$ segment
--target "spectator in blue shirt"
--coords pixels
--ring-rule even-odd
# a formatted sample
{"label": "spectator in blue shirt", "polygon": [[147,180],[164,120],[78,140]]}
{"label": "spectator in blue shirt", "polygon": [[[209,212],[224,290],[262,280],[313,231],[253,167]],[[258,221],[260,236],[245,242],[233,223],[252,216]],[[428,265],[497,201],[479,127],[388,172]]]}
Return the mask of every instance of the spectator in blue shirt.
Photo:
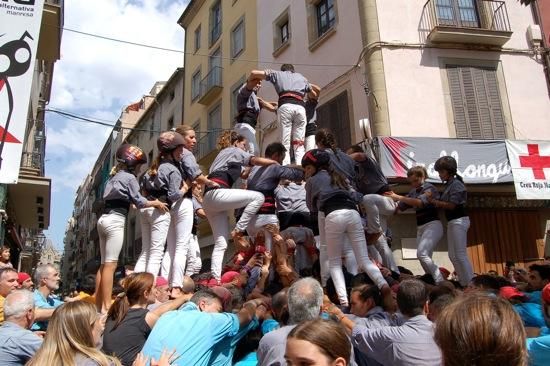
{"label": "spectator in blue shirt", "polygon": [[35,334],[29,330],[34,320],[34,301],[33,292],[26,290],[15,290],[5,298],[4,306],[5,322],[0,329],[0,353],[2,357],[1,365],[8,366],[24,365],[36,352],[42,344],[42,338]]}
{"label": "spectator in blue shirt", "polygon": [[541,298],[542,300],[542,311],[546,325],[545,327],[541,328],[541,334],[539,337],[527,339],[527,348],[529,356],[530,365],[535,366],[543,366],[550,365],[550,333],[548,329],[550,326],[550,284],[544,287]]}
{"label": "spectator in blue shirt", "polygon": [[261,300],[253,300],[245,303],[238,314],[221,313],[222,309],[222,302],[216,294],[208,290],[202,290],[194,294],[189,303],[179,310],[167,313],[158,320],[143,348],[143,353],[146,357],[158,359],[164,349],[175,350],[178,358],[173,361],[172,366],[183,365],[205,366],[209,364],[213,351],[218,343],[224,341],[226,337],[233,337],[238,333],[241,327],[245,327],[254,319],[255,311]]}
{"label": "spectator in blue shirt", "polygon": [[525,327],[534,327],[539,328],[544,326],[545,324],[542,312],[542,309],[540,304],[528,302],[528,297],[516,288],[511,286],[502,286],[499,291],[499,295],[513,304],[514,309],[520,316]]}
{"label": "spectator in blue shirt", "polygon": [[[42,309],[53,309],[63,304],[63,302],[55,298],[52,294],[54,291],[58,290],[60,279],[59,273],[53,265],[49,264],[43,264],[45,265],[40,265],[35,269],[34,281],[37,288],[34,292],[35,306]],[[46,320],[33,323],[32,330],[46,330],[48,322]]]}

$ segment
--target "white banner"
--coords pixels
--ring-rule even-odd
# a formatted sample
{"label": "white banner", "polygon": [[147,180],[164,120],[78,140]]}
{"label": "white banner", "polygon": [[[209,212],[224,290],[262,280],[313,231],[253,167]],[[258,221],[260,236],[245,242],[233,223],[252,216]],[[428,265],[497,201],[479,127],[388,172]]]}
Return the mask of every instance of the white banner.
{"label": "white banner", "polygon": [[512,170],[514,181],[517,199],[550,199],[550,141],[516,141],[506,140],[506,144],[508,156]]}
{"label": "white banner", "polygon": [[44,0],[0,0],[0,183],[12,184],[17,183],[27,121],[29,102],[40,30]]}

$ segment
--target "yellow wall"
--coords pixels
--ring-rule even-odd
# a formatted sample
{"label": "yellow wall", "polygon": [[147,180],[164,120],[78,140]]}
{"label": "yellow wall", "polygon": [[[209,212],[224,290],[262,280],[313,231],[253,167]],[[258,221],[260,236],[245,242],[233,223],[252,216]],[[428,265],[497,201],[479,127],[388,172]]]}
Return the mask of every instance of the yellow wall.
{"label": "yellow wall", "polygon": [[[216,1],[212,0],[205,0],[193,19],[184,21],[189,22],[185,34],[185,75],[184,122],[189,125],[193,125],[200,119],[200,131],[207,131],[208,113],[222,101],[222,129],[232,128],[233,118],[231,111],[231,92],[233,87],[241,78],[246,77],[251,70],[257,67],[257,61],[245,62],[241,60],[257,60],[258,51],[257,46],[256,1],[250,0],[222,0],[222,33],[218,40],[210,47],[209,42],[209,27],[210,9]],[[201,69],[201,78],[205,77],[208,72],[209,62],[208,56],[221,44],[222,58],[222,80],[223,90],[216,98],[207,105],[200,104],[197,100],[191,102],[191,89],[192,77],[200,65]],[[231,32],[243,16],[245,24],[245,44],[244,49],[235,60],[230,60],[231,54]],[[195,53],[194,46],[195,30],[201,24],[201,47]],[[201,133],[197,138],[204,137]]]}

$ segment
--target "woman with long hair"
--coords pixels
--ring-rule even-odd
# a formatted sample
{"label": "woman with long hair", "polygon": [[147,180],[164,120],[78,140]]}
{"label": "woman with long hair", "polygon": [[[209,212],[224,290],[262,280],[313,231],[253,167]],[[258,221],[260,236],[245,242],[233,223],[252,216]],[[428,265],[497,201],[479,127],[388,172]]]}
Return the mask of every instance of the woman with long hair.
{"label": "woman with long hair", "polygon": [[444,366],[460,366],[464,365],[481,366],[497,365],[502,366],[527,366],[526,334],[521,318],[514,310],[511,304],[502,298],[477,292],[460,297],[443,309],[437,319],[435,326],[434,340],[441,349]]}
{"label": "woman with long hair", "polygon": [[320,319],[311,320],[298,324],[288,335],[286,345],[285,359],[289,365],[300,365],[304,364],[322,366],[346,366],[350,364],[351,360],[351,343],[344,328],[340,324],[333,321],[319,318]]}
{"label": "woman with long hair", "polygon": [[193,206],[189,195],[190,185],[189,178],[180,166],[185,146],[185,141],[182,135],[173,131],[162,132],[157,141],[160,162],[154,182],[155,188],[165,196],[170,208],[170,224],[166,235],[167,245],[166,255],[169,260],[162,260],[161,276],[167,278],[172,290],[171,297],[177,297],[181,292],[185,271],[193,222]]}
{"label": "woman with long hair", "polygon": [[[434,205],[428,201],[428,197],[437,198],[439,195],[437,189],[430,183],[426,182],[428,175],[426,169],[421,166],[415,166],[407,170],[407,178],[412,188],[405,197],[389,191],[386,195],[398,203],[397,211],[404,211],[410,208],[414,208],[416,213],[417,231],[417,257],[425,273],[432,276],[436,284],[442,282],[444,279],[440,272],[439,268],[432,259],[433,251],[443,236],[443,227],[438,215],[437,210]],[[426,192],[430,192],[427,196]]]}
{"label": "woman with long hair", "polygon": [[96,307],[102,313],[106,313],[111,303],[114,275],[117,265],[118,258],[124,241],[124,231],[126,219],[132,203],[138,208],[152,207],[164,212],[168,210],[167,205],[157,199],[149,200],[141,195],[138,181],[135,174],[139,171],[140,165],[147,162],[146,156],[139,147],[125,143],[119,147],[116,153],[117,164],[113,169],[104,191],[103,197],[105,204],[104,212],[97,222],[97,228],[100,242],[101,264],[96,276]]}
{"label": "woman with long hair", "polygon": [[451,261],[458,276],[461,285],[466,287],[470,281],[474,276],[473,268],[467,254],[467,233],[470,226],[470,221],[466,207],[467,199],[467,192],[462,178],[457,172],[457,161],[451,156],[442,156],[435,163],[434,168],[439,174],[441,180],[445,183],[444,190],[441,194],[439,200],[432,196],[428,199],[435,207],[443,209],[447,220],[447,241],[449,258]]}
{"label": "woman with long hair", "polygon": [[27,364],[31,366],[56,365],[71,366],[83,365],[116,366],[122,365],[117,359],[106,355],[96,348],[101,342],[101,336],[103,328],[100,316],[93,305],[82,301],[67,302],[56,309],[49,323],[47,332],[42,345],[35,355]]}
{"label": "woman with long hair", "polygon": [[[306,198],[308,207],[311,212],[319,212],[325,214],[324,227],[328,258],[329,271],[335,287],[341,307],[349,305],[344,276],[342,268],[343,238],[347,237],[353,249],[358,266],[366,273],[381,290],[387,303],[391,303],[391,291],[386,281],[377,266],[369,258],[361,218],[356,206],[361,202],[362,194],[351,190],[349,185],[345,178],[330,168],[330,155],[326,152],[315,148],[304,155],[302,162],[307,180],[306,187]],[[318,225],[322,225],[321,220]]]}
{"label": "woman with long hair", "polygon": [[[355,163],[352,158],[337,147],[335,136],[329,129],[323,128],[317,131],[315,135],[315,142],[318,149],[328,153],[330,160],[330,168],[345,178],[350,186],[355,188]],[[327,248],[324,229],[323,230],[325,217],[323,212],[319,212],[318,221],[321,225],[319,227],[319,239],[320,243],[319,252],[319,258],[321,266],[321,276],[322,284],[325,285],[329,275],[328,270],[328,265]],[[357,263],[353,254],[353,250],[349,241],[344,237],[343,248],[346,268],[348,272],[354,275],[358,273]]]}
{"label": "woman with long hair", "polygon": [[142,348],[156,322],[162,314],[178,308],[190,299],[190,295],[183,295],[174,300],[162,304],[150,312],[146,307],[155,303],[156,293],[154,276],[150,273],[134,273],[124,279],[123,284],[124,291],[117,296],[108,313],[103,338],[103,352],[118,357],[123,365],[131,365]]}
{"label": "woman with long hair", "polygon": [[218,138],[218,147],[220,151],[210,167],[209,179],[217,183],[220,187],[207,187],[204,194],[203,207],[213,232],[214,246],[211,269],[214,277],[217,281],[221,281],[221,273],[223,258],[227,245],[227,239],[229,232],[227,211],[245,207],[243,212],[231,234],[236,246],[242,248],[248,247],[248,242],[243,235],[250,220],[258,211],[264,202],[264,197],[262,193],[240,189],[231,188],[241,175],[243,167],[255,165],[264,166],[278,163],[273,160],[254,156],[244,150],[246,142],[245,138],[233,131],[226,131]]}

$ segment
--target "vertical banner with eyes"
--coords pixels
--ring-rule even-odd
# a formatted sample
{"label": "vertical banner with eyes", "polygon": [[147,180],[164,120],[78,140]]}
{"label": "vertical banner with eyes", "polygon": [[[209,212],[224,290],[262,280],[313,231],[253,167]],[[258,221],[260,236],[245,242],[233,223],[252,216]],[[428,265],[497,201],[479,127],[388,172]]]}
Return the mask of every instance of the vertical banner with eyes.
{"label": "vertical banner with eyes", "polygon": [[27,120],[33,116],[28,116],[30,97],[40,30],[44,0],[0,0],[0,183],[13,184],[17,183]]}

